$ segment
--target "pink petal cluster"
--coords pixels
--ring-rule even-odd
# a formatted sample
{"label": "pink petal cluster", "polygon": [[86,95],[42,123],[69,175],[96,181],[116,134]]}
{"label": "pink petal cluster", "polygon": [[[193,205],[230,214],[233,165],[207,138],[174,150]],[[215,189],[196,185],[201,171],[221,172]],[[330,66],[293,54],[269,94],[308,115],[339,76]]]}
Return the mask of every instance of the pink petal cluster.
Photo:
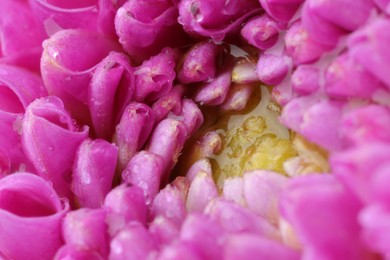
{"label": "pink petal cluster", "polygon": [[[389,1],[337,0],[333,1],[305,0],[116,0],[2,0],[0,13],[0,259],[265,259],[388,259],[390,252],[390,102],[390,53],[387,46],[390,39]],[[282,106],[280,121],[291,130],[327,151],[330,171],[324,175],[315,173],[294,177],[260,169],[246,171],[217,184],[210,159],[225,145],[217,131],[210,131],[195,144],[192,139],[209,119],[207,109],[231,113],[244,110],[259,84],[272,86],[272,98]],[[177,176],[176,167],[182,153],[191,145],[197,149],[197,159],[183,176]],[[287,173],[295,176],[293,166]]]}

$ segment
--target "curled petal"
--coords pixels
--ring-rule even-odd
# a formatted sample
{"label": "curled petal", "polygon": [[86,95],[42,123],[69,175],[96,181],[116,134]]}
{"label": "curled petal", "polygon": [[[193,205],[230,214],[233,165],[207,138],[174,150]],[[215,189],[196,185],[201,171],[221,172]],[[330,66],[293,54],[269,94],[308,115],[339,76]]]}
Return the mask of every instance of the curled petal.
{"label": "curled petal", "polygon": [[[44,38],[44,33],[41,29],[29,7],[27,1],[3,1],[0,12],[0,37],[1,41],[0,48],[0,62],[3,64],[10,64],[20,66],[39,72],[39,62],[42,49],[41,45]],[[16,27],[14,21],[18,21]]]}
{"label": "curled petal", "polygon": [[201,259],[222,259],[222,247],[220,242],[219,242],[224,234],[224,232],[217,222],[213,220],[209,217],[205,215],[197,213],[193,213],[187,217],[181,228],[180,239],[181,241],[186,242],[201,256]]}
{"label": "curled petal", "polygon": [[214,77],[216,73],[216,67],[217,57],[220,49],[218,45],[211,41],[204,41],[194,45],[186,54],[184,58],[183,63],[178,73],[178,80],[185,84],[197,82],[206,81]]}
{"label": "curled petal", "polygon": [[254,170],[256,171],[245,172],[243,179],[243,191],[246,202],[249,208],[254,212],[262,217],[266,219],[271,223],[275,225],[279,222],[279,210],[278,208],[279,196],[283,188],[286,184],[288,180],[287,177],[275,172],[268,171]]}
{"label": "curled petal", "polygon": [[241,31],[242,37],[250,44],[254,46],[259,49],[264,50],[268,49],[275,45],[279,37],[279,31],[280,31],[278,23],[273,19],[266,14],[262,15],[251,18],[244,26]]}
{"label": "curled petal", "polygon": [[318,144],[326,149],[333,150],[338,150],[345,146],[339,134],[339,129],[342,112],[342,104],[338,102],[325,100],[318,100],[317,98],[310,96],[295,99],[287,104],[282,111],[281,120],[285,125],[303,135],[309,140]]}
{"label": "curled petal", "polygon": [[248,103],[250,99],[254,89],[252,85],[248,84],[233,84],[230,89],[228,94],[224,102],[221,107],[224,111],[239,111],[244,109]]}
{"label": "curled petal", "polygon": [[340,128],[340,131],[344,138],[346,138],[350,143],[354,144],[369,143],[378,141],[390,143],[390,133],[386,130],[390,128],[390,110],[384,106],[374,105],[369,105],[353,110],[343,115]]}
{"label": "curled petal", "polygon": [[260,9],[257,1],[251,0],[238,1],[227,2],[223,0],[210,1],[190,0],[184,0],[179,3],[179,21],[183,26],[186,31],[192,34],[210,37],[216,41],[221,41],[225,38],[226,34],[230,33],[237,29],[247,18],[259,12]]}
{"label": "curled petal", "polygon": [[168,245],[172,242],[176,240],[177,240],[180,231],[178,225],[171,220],[161,215],[159,216],[158,216],[150,223],[149,227],[149,231],[160,245]]}
{"label": "curled petal", "polygon": [[85,127],[79,131],[73,120],[66,111],[61,100],[56,97],[47,97],[38,99],[28,106],[23,119],[21,137],[23,150],[36,169],[38,175],[52,182],[55,189],[61,196],[66,196],[70,197],[70,190],[71,172],[77,148],[87,137],[89,128]]}
{"label": "curled petal", "polygon": [[258,236],[253,234],[236,234],[229,237],[224,245],[224,259],[230,260],[239,259],[272,259],[279,260],[292,259],[290,260],[297,259],[295,260],[301,259],[300,254],[296,251],[276,241]]}
{"label": "curled petal", "polygon": [[329,96],[339,98],[349,98],[354,97],[370,99],[375,91],[384,86],[377,78],[370,73],[360,64],[355,61],[348,53],[341,55],[334,59],[325,72],[325,88]]}
{"label": "curled petal", "polygon": [[217,75],[215,79],[208,83],[203,84],[200,89],[196,94],[194,100],[203,104],[210,105],[218,105],[222,104],[225,100],[227,96],[231,83],[233,64],[228,61]]}
{"label": "curled petal", "polygon": [[133,96],[134,88],[134,80],[133,69],[127,56],[121,53],[115,52],[111,52],[105,59],[100,62],[93,74],[88,91],[88,103],[96,136],[101,138],[110,139],[114,131],[114,127],[118,122],[126,106]]}
{"label": "curled petal", "polygon": [[85,250],[73,245],[64,245],[59,249],[54,257],[54,260],[66,260],[70,259],[75,260],[103,260],[104,258],[94,251]]}
{"label": "curled petal", "polygon": [[208,159],[204,158],[205,159],[201,159],[194,163],[188,171],[186,175],[186,177],[190,183],[191,183],[198,173],[199,172],[204,172],[210,175],[211,176],[212,174],[212,170],[210,162]]}
{"label": "curled petal", "polygon": [[47,92],[40,77],[33,73],[19,67],[1,64],[0,65],[0,110],[11,113],[23,113],[26,108],[31,102],[40,97],[47,96]]}
{"label": "curled petal", "polygon": [[262,236],[279,240],[280,236],[277,229],[273,226],[266,220],[261,217],[257,216],[254,212],[233,202],[220,199],[216,199],[209,204],[205,210],[205,214],[209,216],[212,220],[219,224],[226,232],[233,233],[254,233]]}
{"label": "curled petal", "polygon": [[142,65],[135,69],[134,73],[135,75],[135,92],[134,94],[135,100],[140,102],[145,101],[149,102],[154,101],[168,93],[172,89],[174,80],[176,76],[175,69],[175,59],[176,53],[173,49],[169,48],[164,48],[158,55],[154,56],[147,60],[142,63]]}
{"label": "curled petal", "polygon": [[143,225],[137,222],[131,222],[124,228],[111,240],[110,247],[110,252],[109,259],[113,260],[134,259],[148,259],[157,249],[157,245],[153,238],[153,237]]}
{"label": "curled petal", "polygon": [[323,54],[331,49],[331,47],[327,45],[321,44],[321,42],[317,42],[300,22],[296,22],[288,30],[285,36],[286,48],[286,54],[290,55],[295,65],[303,64],[312,63],[318,60]]}
{"label": "curled petal", "polygon": [[285,55],[264,54],[260,56],[256,69],[258,78],[264,83],[270,85],[277,85],[282,82],[287,75],[292,65],[289,57]]}
{"label": "curled petal", "polygon": [[123,184],[110,191],[106,197],[104,203],[104,207],[109,211],[111,220],[110,223],[111,234],[115,234],[117,230],[121,229],[123,226],[132,221],[136,221],[140,223],[146,223],[146,218],[147,210],[145,202],[145,197],[142,189],[137,186],[127,184]]}
{"label": "curled petal", "polygon": [[390,68],[389,58],[390,60],[390,52],[385,43],[390,40],[390,32],[385,29],[390,25],[390,21],[387,19],[379,18],[361,29],[353,33],[348,40],[348,44],[350,55],[369,72],[380,80],[385,83],[388,89],[390,88],[390,76],[388,72]]}
{"label": "curled petal", "polygon": [[195,176],[190,185],[187,197],[186,206],[188,212],[203,212],[207,204],[213,199],[218,197],[218,191],[215,183],[210,174],[206,172],[199,171]]}
{"label": "curled petal", "polygon": [[158,123],[167,117],[167,115],[171,112],[176,115],[179,115],[182,109],[182,96],[184,92],[184,87],[181,85],[176,85],[165,95],[161,97],[152,105],[152,109],[155,115],[155,121],[156,125]]}
{"label": "curled petal", "polygon": [[102,257],[106,257],[108,253],[108,237],[106,219],[106,212],[102,209],[93,209],[84,208],[68,213],[64,219],[62,227],[62,231],[65,243],[68,245],[73,245],[83,249],[83,250],[95,252],[99,253]]}
{"label": "curled petal", "polygon": [[146,204],[149,206],[157,194],[159,190],[162,176],[163,172],[163,160],[161,156],[145,151],[141,151],[134,156],[127,165],[125,169],[122,173],[122,179],[127,183],[135,185],[139,187],[143,190],[145,196]]}
{"label": "curled petal", "polygon": [[262,7],[263,7],[267,14],[274,18],[274,19],[278,21],[287,23],[288,22],[292,19],[294,15],[297,11],[300,6],[304,1],[305,0],[259,0]]}
{"label": "curled petal", "polygon": [[295,91],[300,94],[303,95],[311,94],[317,92],[320,88],[320,73],[319,69],[315,66],[307,65],[301,65],[296,68],[291,77],[291,86],[294,90]]}
{"label": "curled petal", "polygon": [[187,133],[188,137],[192,136],[199,127],[203,124],[204,118],[202,113],[198,106],[197,106],[195,102],[190,99],[184,99],[182,102],[182,110],[178,117],[183,117],[182,121],[185,125],[187,130]]}
{"label": "curled petal", "polygon": [[50,184],[38,176],[27,173],[14,173],[0,180],[0,255],[5,257],[5,259],[52,259],[57,250],[63,243],[61,237],[61,222],[65,215],[69,210],[69,204],[65,201],[61,201]]}
{"label": "curled petal", "polygon": [[59,31],[43,42],[44,51],[42,55],[41,64],[41,69],[42,77],[49,94],[58,96],[62,99],[67,109],[71,112],[72,116],[82,122],[90,122],[90,117],[87,106],[88,100],[88,87],[91,81],[92,73],[96,68],[97,64],[113,50],[118,48],[117,44],[110,39],[103,36],[97,33],[78,29],[68,29]]}
{"label": "curled petal", "polygon": [[129,104],[126,108],[119,123],[116,128],[114,139],[118,147],[118,166],[121,172],[125,168],[128,163],[135,153],[142,148],[149,136],[152,130],[154,123],[154,115],[152,112],[151,108],[144,104],[135,102]]}
{"label": "curled petal", "polygon": [[146,59],[153,55],[155,55],[164,47],[169,46],[174,47],[185,43],[186,39],[181,27],[177,22],[178,12],[176,7],[172,5],[171,1],[167,0],[155,0],[151,1],[143,0],[129,0],[122,7],[118,9],[115,19],[115,26],[116,32],[119,37],[119,41],[128,54],[137,61],[141,61]]}
{"label": "curled petal", "polygon": [[[357,219],[357,215],[361,207],[361,205],[354,195],[337,180],[334,175],[308,175],[297,177],[290,181],[283,193],[281,199],[281,213],[294,228],[303,245],[304,251],[304,258],[313,259],[345,259],[362,258],[366,252],[360,240],[360,229]],[[335,231],[340,231],[335,236]]]}
{"label": "curled petal", "polygon": [[187,214],[185,206],[185,203],[188,191],[189,185],[188,181],[184,178],[177,179],[173,183],[168,185],[158,193],[153,202],[151,209],[151,216],[155,218],[159,216],[163,216],[170,220],[176,225],[180,227]]}
{"label": "curled petal", "polygon": [[111,189],[113,181],[118,154],[118,148],[112,144],[102,139],[97,139],[93,140],[87,139],[78,147],[73,168],[72,189],[78,200],[81,207],[98,208],[101,206],[106,195]]}
{"label": "curled petal", "polygon": [[164,183],[169,179],[169,174],[171,170],[177,162],[179,156],[184,145],[184,143],[187,138],[187,132],[186,125],[182,122],[175,119],[167,118],[159,123],[155,128],[151,137],[148,144],[147,151],[158,155],[163,158],[163,162],[164,172],[162,176],[162,183]]}
{"label": "curled petal", "polygon": [[118,10],[127,0],[118,0],[114,1],[110,0],[98,0],[99,11],[98,20],[98,26],[99,30],[105,34],[110,35],[115,38],[117,37],[115,29],[115,23],[114,25],[115,17],[116,13]]}
{"label": "curled petal", "polygon": [[97,30],[96,26],[98,15],[98,11],[97,0],[88,0],[84,1],[70,0],[29,0],[30,5],[34,13],[36,18],[45,30],[47,35],[50,36],[56,31],[55,26],[59,29],[77,29],[77,28],[89,30]]}
{"label": "curled petal", "polygon": [[327,45],[331,48],[334,48],[338,43],[340,37],[344,36],[347,32],[338,26],[332,23],[320,15],[318,13],[318,6],[317,2],[320,3],[320,2],[313,0],[309,0],[311,1],[307,1],[303,4],[302,13],[302,22],[304,27],[314,40],[325,45]]}

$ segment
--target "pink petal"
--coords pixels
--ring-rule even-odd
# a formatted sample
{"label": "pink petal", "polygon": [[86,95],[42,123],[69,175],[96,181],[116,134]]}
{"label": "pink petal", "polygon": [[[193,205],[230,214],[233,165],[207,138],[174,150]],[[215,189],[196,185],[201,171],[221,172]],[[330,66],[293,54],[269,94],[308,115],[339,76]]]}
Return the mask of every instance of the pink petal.
{"label": "pink petal", "polygon": [[266,54],[261,55],[257,64],[257,68],[256,69],[258,78],[264,83],[270,85],[277,85],[283,81],[289,71],[291,66],[292,66],[290,58],[284,55]]}
{"label": "pink petal", "polygon": [[71,260],[69,259],[76,260],[103,260],[104,258],[94,251],[85,250],[73,245],[64,245],[59,249],[54,257],[54,260]]}
{"label": "pink petal", "polygon": [[110,247],[110,252],[109,259],[114,260],[120,260],[127,259],[131,260],[142,259],[147,259],[157,250],[157,246],[152,236],[146,229],[142,224],[135,222],[131,222],[124,228],[111,240]]}
{"label": "pink petal", "polygon": [[0,180],[0,254],[7,259],[52,259],[58,248],[62,245],[61,232],[61,222],[65,215],[69,210],[68,202],[60,200],[52,187],[48,183],[38,176],[26,173],[14,173]]}
{"label": "pink petal", "polygon": [[179,117],[183,118],[182,122],[186,125],[187,133],[188,137],[190,137],[194,134],[196,130],[198,130],[203,123],[204,119],[202,112],[199,108],[195,102],[190,99],[184,99],[182,102],[182,109],[179,115]]}
{"label": "pink petal", "polygon": [[115,52],[111,52],[105,59],[100,62],[93,74],[88,91],[88,102],[95,133],[97,137],[108,139],[112,137],[114,131],[114,127],[118,122],[126,106],[133,96],[134,88],[134,80],[133,69],[127,56],[121,53]]}
{"label": "pink petal", "polygon": [[314,65],[301,65],[296,68],[291,77],[291,86],[294,90],[295,91],[301,95],[305,95],[310,94],[317,92],[320,88],[320,72],[318,68]]}
{"label": "pink petal", "polygon": [[274,18],[276,20],[282,22],[289,22],[291,18],[293,18],[294,15],[300,6],[302,2],[305,2],[302,0],[259,0],[260,3],[262,7],[263,7],[267,14]]}
{"label": "pink petal", "polygon": [[149,206],[159,191],[160,187],[161,179],[163,172],[163,160],[161,156],[146,151],[142,151],[138,153],[130,160],[125,169],[122,173],[122,179],[127,183],[135,185],[139,187],[143,190],[145,196],[146,204]]}
{"label": "pink petal", "polygon": [[72,118],[65,109],[61,100],[56,97],[47,97],[45,98],[37,99],[28,106],[23,119],[21,136],[22,146],[25,153],[36,169],[38,175],[52,182],[55,189],[61,196],[66,196],[71,197],[70,187],[71,173],[74,160],[77,148],[87,137],[89,128],[85,127],[79,131]]}
{"label": "pink petal", "polygon": [[103,204],[103,201],[107,193],[111,190],[113,181],[118,154],[118,148],[112,144],[102,139],[93,139],[95,140],[86,139],[78,147],[73,168],[72,191],[76,196],[81,207],[98,208]]}
{"label": "pink petal", "polygon": [[218,197],[218,191],[215,183],[211,175],[207,172],[199,171],[191,182],[189,189],[186,203],[186,207],[188,212],[203,212],[208,203],[213,199]]}
{"label": "pink petal", "polygon": [[253,234],[236,234],[229,237],[224,245],[224,259],[228,260],[243,259],[273,259],[277,260],[294,259],[301,259],[300,254],[296,251],[276,241],[272,240]]}
{"label": "pink petal", "polygon": [[152,108],[153,111],[155,115],[155,121],[156,125],[158,123],[167,117],[167,115],[171,112],[176,115],[179,115],[182,109],[182,96],[184,92],[184,87],[181,85],[176,85],[166,94],[158,99],[157,101],[153,103]]}
{"label": "pink petal", "polygon": [[138,151],[142,148],[149,136],[152,130],[154,123],[154,115],[150,107],[142,103],[133,102],[128,105],[125,110],[119,123],[116,127],[116,131],[115,133],[114,140],[118,147],[118,165],[120,172],[124,169],[130,160],[134,155]]}
{"label": "pink petal", "polygon": [[108,237],[106,219],[106,212],[102,209],[93,209],[83,208],[78,210],[74,211],[68,213],[65,218],[62,227],[62,233],[66,244],[71,245],[77,246],[85,250],[96,252],[103,257],[107,257],[109,250]]}
{"label": "pink petal", "polygon": [[67,109],[71,112],[72,116],[81,122],[87,123],[91,121],[87,106],[88,100],[88,87],[92,77],[92,73],[96,68],[97,64],[113,50],[119,49],[117,44],[110,39],[96,33],[79,29],[75,30],[70,29],[68,30],[61,30],[53,35],[43,43],[44,50],[42,55],[41,64],[41,69],[42,77],[49,94],[58,96],[62,99]]}

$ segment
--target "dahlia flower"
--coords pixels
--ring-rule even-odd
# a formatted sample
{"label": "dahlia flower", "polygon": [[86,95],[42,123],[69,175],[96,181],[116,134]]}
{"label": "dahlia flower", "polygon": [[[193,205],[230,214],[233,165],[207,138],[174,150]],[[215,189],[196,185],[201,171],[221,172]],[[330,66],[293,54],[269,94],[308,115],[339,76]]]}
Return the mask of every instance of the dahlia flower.
{"label": "dahlia flower", "polygon": [[47,260],[182,259],[351,259],[355,260],[388,259],[390,254],[390,193],[388,187],[390,180],[390,57],[387,45],[390,38],[389,0],[338,0],[330,1],[308,0],[115,0],[2,0],[0,17],[0,259],[9,260],[39,259]]}

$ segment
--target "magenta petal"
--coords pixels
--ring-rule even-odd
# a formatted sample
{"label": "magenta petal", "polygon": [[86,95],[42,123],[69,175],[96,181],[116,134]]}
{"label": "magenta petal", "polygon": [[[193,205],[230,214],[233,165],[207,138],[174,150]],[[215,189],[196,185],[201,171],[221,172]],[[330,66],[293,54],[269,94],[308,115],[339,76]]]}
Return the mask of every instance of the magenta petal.
{"label": "magenta petal", "polygon": [[233,65],[229,60],[224,66],[221,71],[217,73],[216,78],[209,82],[202,85],[196,95],[194,99],[196,102],[200,102],[201,104],[212,105],[218,105],[222,104],[225,100],[227,96],[231,82]]}
{"label": "magenta petal", "polygon": [[118,153],[118,148],[112,144],[102,139],[95,139],[93,140],[87,139],[81,143],[77,151],[73,168],[72,190],[75,195],[76,196],[81,207],[98,208],[103,204],[103,201],[107,193],[111,190],[114,176]]}
{"label": "magenta petal", "polygon": [[94,251],[85,250],[80,248],[80,247],[72,245],[63,245],[57,252],[54,258],[54,260],[71,260],[69,259],[76,260],[104,260],[104,258]]}
{"label": "magenta petal", "polygon": [[138,153],[130,160],[125,169],[122,173],[122,179],[127,183],[135,185],[139,187],[143,190],[145,196],[146,204],[149,206],[157,194],[159,190],[162,176],[163,172],[163,160],[161,156],[146,151],[142,151]]}
{"label": "magenta petal", "polygon": [[263,83],[270,85],[277,85],[283,81],[290,69],[292,65],[291,60],[287,55],[264,54],[260,56],[256,69],[258,77]]}
{"label": "magenta petal", "polygon": [[[239,111],[244,109],[248,103],[248,102],[251,98],[254,89],[252,85],[248,84],[233,84],[230,89],[228,94],[224,102],[221,107],[224,111]],[[256,78],[257,80],[257,75]]]}
{"label": "magenta petal", "polygon": [[62,101],[56,97],[39,98],[28,106],[22,122],[22,131],[21,135],[22,141],[22,146],[27,156],[36,168],[37,174],[52,182],[55,189],[61,196],[70,196],[70,190],[71,172],[77,148],[87,137],[89,131],[86,127],[79,131],[73,120],[65,110]]}
{"label": "magenta petal", "polygon": [[207,172],[199,171],[195,176],[190,185],[189,189],[186,203],[186,207],[188,212],[203,212],[208,203],[213,199],[218,197],[218,191],[215,183],[211,175]]}
{"label": "magenta petal", "polygon": [[[42,50],[41,44],[44,38],[44,33],[37,23],[28,5],[27,1],[2,1],[0,12],[0,37],[1,41],[0,54],[0,63],[10,64],[24,67],[39,72],[39,61]],[[15,21],[17,21],[17,25],[15,25]]]}
{"label": "magenta petal", "polygon": [[40,77],[33,73],[22,68],[8,65],[0,64],[0,110],[11,113],[23,113],[26,108],[31,102],[40,97],[47,96],[47,92]]}
{"label": "magenta petal", "polygon": [[380,18],[375,20],[366,26],[352,34],[348,40],[348,44],[350,55],[369,72],[385,83],[388,88],[390,88],[390,76],[388,72],[390,68],[389,58],[390,60],[390,51],[386,44],[390,39],[390,32],[385,28],[389,28],[390,22],[388,19]]}
{"label": "magenta petal", "polygon": [[145,143],[149,136],[152,130],[154,123],[154,115],[150,107],[142,103],[138,103],[134,102],[129,104],[126,108],[118,125],[117,124],[114,140],[118,147],[119,156],[118,163],[119,170],[122,171],[126,166],[135,153],[141,149]]}
{"label": "magenta petal", "polygon": [[259,0],[259,1],[266,12],[266,13],[272,17],[276,20],[282,22],[289,22],[291,18],[293,18],[294,15],[304,0]]}
{"label": "magenta petal", "polygon": [[163,248],[160,252],[157,259],[160,260],[178,260],[182,259],[191,260],[201,260],[203,259],[197,251],[197,249],[191,243],[180,241],[176,241],[176,242],[169,245]]}
{"label": "magenta petal", "polygon": [[153,111],[155,115],[155,121],[156,125],[158,123],[167,117],[167,115],[171,112],[176,115],[179,115],[182,109],[182,96],[184,92],[184,87],[181,85],[176,85],[166,94],[158,99],[157,101],[153,103],[152,108]]}
{"label": "magenta petal", "polygon": [[65,215],[69,210],[69,206],[67,202],[60,200],[54,190],[48,183],[38,176],[26,173],[14,173],[0,180],[0,254],[7,259],[52,259],[58,248],[62,245],[61,232],[61,222]]}
{"label": "magenta petal", "polygon": [[153,253],[157,250],[157,246],[152,236],[148,231],[142,224],[135,222],[131,222],[124,228],[111,240],[110,247],[110,252],[109,259],[113,260],[134,259],[149,259]]}
{"label": "magenta petal", "polygon": [[[112,190],[107,195],[104,202],[104,207],[113,215],[109,217],[113,218],[112,219],[111,225],[116,224],[120,229],[125,225],[131,221],[136,221],[142,223],[146,223],[146,219],[147,209],[145,202],[145,197],[142,189],[137,186],[127,184],[123,184],[118,186]],[[119,221],[118,223],[114,223],[115,221]],[[114,227],[110,227],[111,229]]]}
{"label": "magenta petal", "polygon": [[320,15],[318,13],[318,1],[312,0],[311,1],[307,1],[303,4],[302,13],[302,22],[307,31],[312,37],[316,41],[325,45],[329,45],[331,47],[335,47],[338,43],[339,39],[347,33],[346,31],[332,23]]}
{"label": "magenta petal", "polygon": [[74,245],[86,250],[98,252],[102,257],[106,257],[108,253],[109,249],[108,242],[108,237],[106,219],[106,212],[102,209],[92,209],[84,208],[75,211],[69,212],[66,216],[63,223],[62,227],[62,231],[64,239],[66,244]]}
{"label": "magenta petal", "polygon": [[227,2],[223,0],[204,1],[196,0],[184,0],[179,3],[179,16],[178,20],[183,26],[186,31],[192,34],[210,37],[216,41],[222,41],[226,35],[238,29],[241,24],[249,17],[260,12],[258,1],[251,0]]}
{"label": "magenta petal", "polygon": [[115,1],[109,0],[98,0],[99,11],[98,22],[98,26],[100,30],[104,33],[113,37],[117,37],[114,23],[115,17],[117,10],[128,0],[119,0]]}
{"label": "magenta petal", "polygon": [[330,97],[349,98],[354,97],[370,99],[375,91],[382,87],[383,85],[380,81],[366,70],[362,65],[358,63],[347,53],[345,53],[334,59],[327,69],[325,75],[325,83],[326,91]]}
{"label": "magenta petal", "polygon": [[334,175],[322,175],[307,175],[292,179],[284,191],[281,200],[281,205],[282,215],[291,223],[295,230],[303,245],[304,251],[304,258],[311,259],[361,259],[365,252],[360,239],[360,227],[357,221],[357,215],[361,207],[359,201],[336,179]]}
{"label": "magenta petal", "polygon": [[175,119],[167,118],[159,123],[155,128],[153,133],[149,141],[149,144],[146,150],[149,152],[159,155],[163,158],[164,168],[164,172],[162,178],[163,183],[167,181],[171,170],[176,163],[183,147],[184,143],[187,138],[187,131],[186,127],[184,123]]}
{"label": "magenta petal", "polygon": [[114,131],[114,127],[118,122],[126,106],[133,96],[134,88],[134,80],[133,69],[130,64],[130,61],[126,55],[116,52],[111,52],[105,59],[101,61],[94,72],[89,86],[88,95],[88,103],[94,129],[96,136],[101,138],[110,139]]}
{"label": "magenta petal", "polygon": [[149,102],[154,101],[166,94],[170,91],[173,86],[173,82],[176,76],[175,67],[176,51],[170,48],[164,48],[158,55],[154,56],[147,60],[143,62],[141,66],[137,67],[134,72],[135,78],[135,92],[134,94],[135,100],[140,102],[145,101]]}
{"label": "magenta petal", "polygon": [[44,41],[43,45],[44,49],[41,61],[41,69],[42,77],[49,94],[58,96],[62,99],[67,109],[71,112],[72,116],[82,122],[87,123],[90,121],[90,117],[87,106],[88,100],[88,87],[92,77],[92,73],[96,68],[97,64],[112,50],[118,49],[117,44],[108,38],[96,33],[82,30],[62,30],[56,33],[48,39]]}
{"label": "magenta petal", "polygon": [[319,68],[318,68],[314,65],[301,65],[296,68],[291,77],[291,87],[298,93],[302,95],[311,94],[317,92],[320,88],[320,73]]}
{"label": "magenta petal", "polygon": [[116,32],[119,37],[119,41],[128,54],[137,61],[141,61],[146,59],[153,55],[156,55],[163,47],[170,46],[179,46],[185,42],[185,37],[181,28],[177,22],[178,10],[169,0],[129,0],[117,11],[115,19],[115,26]]}
{"label": "magenta petal", "polygon": [[390,146],[388,143],[378,142],[369,142],[362,146],[353,147],[347,150],[342,151],[338,153],[335,153],[331,156],[330,161],[333,171],[343,182],[351,190],[364,202],[369,202],[375,199],[380,198],[383,196],[382,192],[387,189],[379,188],[381,185],[377,185],[384,176],[379,172],[379,176],[376,176],[376,171],[379,171],[381,167],[386,166],[390,159]]}
{"label": "magenta petal", "polygon": [[270,48],[277,42],[279,35],[279,27],[276,21],[274,20],[266,14],[255,17],[249,20],[244,26],[241,31],[241,34],[246,41],[250,44],[258,48],[258,49],[265,50]]}
{"label": "magenta petal", "polygon": [[184,99],[182,102],[182,110],[180,114],[178,115],[183,118],[182,120],[186,127],[188,137],[192,136],[199,127],[203,124],[204,118],[202,112],[196,104],[195,102],[190,99]]}
{"label": "magenta petal", "polygon": [[295,260],[301,259],[300,254],[296,251],[276,241],[272,240],[253,234],[236,234],[229,237],[224,245],[224,259],[228,260],[245,259],[263,259],[284,260],[288,259],[290,260],[297,259]]}
{"label": "magenta petal", "polygon": [[363,236],[367,245],[373,250],[381,253],[385,257],[390,250],[390,245],[388,241],[390,240],[390,227],[388,221],[390,217],[390,213],[388,208],[381,206],[377,205],[373,205],[363,209],[359,216],[359,221],[363,228]]}
{"label": "magenta petal", "polygon": [[212,220],[219,224],[226,232],[233,233],[252,233],[277,240],[281,239],[278,230],[278,229],[273,226],[265,219],[256,215],[256,214],[247,208],[236,204],[233,202],[222,199],[216,199],[211,202],[207,207],[204,213],[209,216]]}
{"label": "magenta petal", "polygon": [[390,143],[390,134],[388,130],[390,127],[390,112],[389,108],[383,106],[375,105],[368,105],[363,107],[353,110],[343,115],[340,128],[340,131],[343,137],[347,139],[351,144],[369,143],[377,141],[381,141]]}
{"label": "magenta petal", "polygon": [[178,80],[185,84],[197,82],[206,81],[214,77],[216,73],[216,67],[217,57],[220,48],[214,42],[208,41],[203,41],[195,45],[188,51],[184,57],[183,63],[178,73]]}
{"label": "magenta petal", "polygon": [[179,177],[172,183],[168,185],[158,193],[153,202],[151,209],[151,216],[155,218],[159,216],[163,216],[172,221],[175,225],[180,226],[185,218],[186,214],[187,214],[185,206],[186,197],[188,192],[189,185],[185,178]]}
{"label": "magenta petal", "polygon": [[149,231],[160,245],[169,245],[169,244],[177,239],[179,235],[179,230],[180,232],[178,225],[171,220],[165,217],[160,215],[155,218],[154,219],[149,225]]}
{"label": "magenta petal", "polygon": [[88,0],[84,1],[70,0],[29,0],[32,9],[35,14],[35,16],[40,23],[42,27],[44,27],[48,36],[54,33],[50,23],[54,23],[61,29],[75,29],[79,28],[89,30],[97,30],[96,25],[98,14],[97,0]]}
{"label": "magenta petal", "polygon": [[4,166],[11,172],[20,171],[24,171],[35,172],[35,168],[25,154],[20,144],[21,142],[21,136],[20,136],[22,120],[22,116],[20,113],[19,115],[10,113],[4,112],[0,110],[0,138],[1,148],[3,152]]}
{"label": "magenta petal", "polygon": [[202,259],[212,260],[213,259],[222,259],[222,246],[220,241],[223,239],[224,232],[218,224],[217,222],[209,218],[208,216],[194,213],[188,216],[182,226],[180,236],[180,240],[187,243],[200,255]]}
{"label": "magenta petal", "polygon": [[303,64],[312,63],[318,60],[323,54],[331,49],[331,47],[316,41],[300,22],[296,22],[288,30],[285,36],[286,47],[286,51],[288,55],[290,55],[295,65]]}
{"label": "magenta petal", "polygon": [[246,201],[249,208],[254,212],[260,216],[268,220],[271,224],[277,225],[279,221],[279,212],[278,205],[280,193],[287,182],[288,178],[278,173],[273,172],[269,171],[255,170],[256,171],[245,172],[243,179],[244,179],[243,190]]}

